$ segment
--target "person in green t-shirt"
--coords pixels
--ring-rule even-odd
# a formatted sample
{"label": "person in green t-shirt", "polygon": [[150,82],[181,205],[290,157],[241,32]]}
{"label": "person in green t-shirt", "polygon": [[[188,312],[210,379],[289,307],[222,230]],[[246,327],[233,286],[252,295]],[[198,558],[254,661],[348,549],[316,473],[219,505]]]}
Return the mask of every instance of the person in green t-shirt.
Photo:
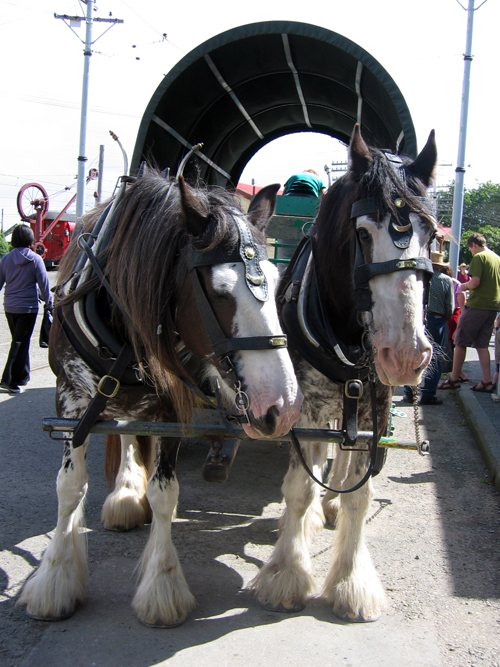
{"label": "person in green t-shirt", "polygon": [[292,175],[287,181],[284,186],[284,196],[296,196],[317,198],[324,194],[325,190],[323,182],[315,171],[311,169],[306,169],[302,173]]}
{"label": "person in green t-shirt", "polygon": [[489,345],[497,312],[500,308],[500,257],[487,248],[485,237],[479,233],[474,233],[467,239],[467,246],[473,256],[469,269],[469,280],[459,286],[463,292],[471,291],[470,296],[460,317],[455,335],[455,348],[452,372],[448,380],[440,386],[441,390],[460,387],[459,378],[465,357],[467,347],[476,347],[482,373],[482,381],[470,388],[474,391],[492,393],[495,388],[491,380]]}

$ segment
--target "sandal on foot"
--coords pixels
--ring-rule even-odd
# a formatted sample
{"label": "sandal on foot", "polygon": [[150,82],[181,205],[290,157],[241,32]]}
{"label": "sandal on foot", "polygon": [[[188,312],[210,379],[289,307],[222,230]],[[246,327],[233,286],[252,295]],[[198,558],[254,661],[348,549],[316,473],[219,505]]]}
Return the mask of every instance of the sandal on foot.
{"label": "sandal on foot", "polygon": [[494,385],[490,382],[486,383],[482,383],[484,382],[482,381],[477,384],[471,387],[471,390],[476,392],[485,393],[493,393],[494,389]]}
{"label": "sandal on foot", "polygon": [[458,381],[461,383],[463,383],[468,382],[468,378],[466,377],[459,377]]}
{"label": "sandal on foot", "polygon": [[453,381],[450,377],[449,379],[439,385],[438,384],[438,389],[446,390],[453,389],[459,389],[460,387],[460,380]]}

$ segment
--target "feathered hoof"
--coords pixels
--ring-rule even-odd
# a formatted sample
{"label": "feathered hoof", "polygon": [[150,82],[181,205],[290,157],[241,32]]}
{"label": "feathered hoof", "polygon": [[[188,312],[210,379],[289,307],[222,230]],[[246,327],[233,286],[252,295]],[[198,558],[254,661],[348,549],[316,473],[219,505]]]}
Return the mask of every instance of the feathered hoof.
{"label": "feathered hoof", "polygon": [[265,610],[278,613],[297,613],[305,609],[305,604],[300,601],[292,601],[284,603],[280,603],[277,605],[273,605],[269,603],[259,601],[260,606],[262,606]]}
{"label": "feathered hoof", "polygon": [[101,518],[103,524],[106,529],[111,531],[124,532],[143,526],[146,522],[151,520],[151,511],[145,495],[141,498],[134,491],[127,489],[120,489],[119,493],[113,492],[107,497],[102,509]]}
{"label": "feathered hoof", "polygon": [[152,576],[145,576],[141,582],[132,603],[140,623],[146,626],[159,629],[167,629],[176,627],[184,623],[195,606],[195,599],[190,592],[180,569],[175,567],[169,572],[159,572]]}
{"label": "feathered hoof", "polygon": [[49,622],[58,622],[66,620],[72,617],[75,612],[75,608],[73,610],[62,615],[58,616],[41,616],[30,612],[26,609],[25,613],[27,617],[33,620]]}
{"label": "feathered hoof", "polygon": [[310,592],[313,588],[314,584],[312,577],[305,568],[297,566],[288,570],[282,570],[275,564],[267,563],[250,583],[250,587],[254,590],[258,603],[267,610],[280,613],[296,613],[304,609]]}
{"label": "feathered hoof", "polygon": [[143,625],[150,628],[157,629],[173,629],[179,627],[185,623],[186,617],[178,622],[170,624],[166,624],[161,621],[157,621],[153,623],[147,622],[139,618],[139,622]]}
{"label": "feathered hoof", "polygon": [[50,556],[43,559],[41,565],[27,581],[15,606],[26,606],[25,612],[28,617],[35,620],[54,622],[65,620],[73,615],[78,604],[84,601],[85,597],[86,563],[80,562],[76,559],[66,563],[66,567],[62,566],[56,567]]}
{"label": "feathered hoof", "polygon": [[381,611],[370,613],[361,613],[356,614],[350,611],[348,612],[336,611],[334,606],[333,612],[336,617],[346,622],[353,623],[367,623],[374,622],[380,619],[381,615]]}

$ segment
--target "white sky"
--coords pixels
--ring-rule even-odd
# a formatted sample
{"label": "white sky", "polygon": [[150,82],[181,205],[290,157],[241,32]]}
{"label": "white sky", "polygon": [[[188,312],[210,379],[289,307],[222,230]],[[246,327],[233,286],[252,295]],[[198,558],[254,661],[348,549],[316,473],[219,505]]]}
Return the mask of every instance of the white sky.
{"label": "white sky", "polygon": [[[224,0],[177,2],[162,0],[99,0],[93,17],[118,17],[126,22],[112,28],[96,42],[91,60],[87,141],[88,168],[97,165],[100,144],[105,144],[104,196],[110,195],[122,168],[121,152],[108,134],[111,129],[118,135],[131,160],[141,116],[161,79],[185,54],[216,34],[247,23],[269,20],[290,20],[316,24],[350,38],[377,59],[395,81],[409,106],[421,150],[432,127],[436,130],[440,165],[437,184],[443,185],[453,180],[457,157],[467,16],[467,0],[404,0],[330,0],[312,5],[298,1],[252,0],[247,3]],[[86,5],[75,0],[0,0],[0,202],[5,230],[20,220],[15,203],[20,186],[32,181],[41,183],[49,193],[51,210],[59,211],[76,191],[64,192],[65,186],[75,186],[79,141],[83,62],[83,44],[55,14],[85,15]],[[500,9],[498,0],[476,0],[477,11],[474,19],[473,54],[466,157],[466,188],[489,180],[500,184],[498,132],[489,120],[490,114],[497,123]],[[284,138],[259,152],[247,167],[241,180],[250,183],[253,177],[258,185],[284,181],[295,171],[313,167],[326,179],[324,165],[345,159],[345,150],[329,137],[308,135]],[[94,41],[108,25],[93,23]],[[94,183],[88,187],[87,205],[91,206]],[[84,39],[84,23],[78,34]],[[161,41],[165,32],[169,41]]]}

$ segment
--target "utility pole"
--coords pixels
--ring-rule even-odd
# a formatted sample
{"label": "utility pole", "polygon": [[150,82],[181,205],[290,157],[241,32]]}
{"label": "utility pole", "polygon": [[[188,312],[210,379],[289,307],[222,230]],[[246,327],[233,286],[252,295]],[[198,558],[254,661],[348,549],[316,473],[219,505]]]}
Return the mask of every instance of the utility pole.
{"label": "utility pole", "polygon": [[105,146],[100,144],[99,154],[98,173],[98,179],[96,197],[96,203],[100,203],[102,198],[103,170],[104,172],[104,156]]}
{"label": "utility pole", "polygon": [[[123,23],[123,20],[110,18],[93,18],[92,13],[95,0],[80,0],[87,5],[86,17],[62,15],[53,14],[55,18],[64,20],[66,24],[84,44],[84,64],[82,94],[79,149],[78,164],[76,214],[78,219],[85,213],[85,191],[86,187],[85,164],[88,158],[86,156],[86,144],[87,122],[90,58],[92,55],[92,46],[94,42],[92,40],[92,28],[93,22],[99,22],[112,24],[109,28],[102,33],[95,41],[101,37],[114,25],[119,23]],[[72,25],[79,24],[82,20],[86,20],[86,33],[84,43],[73,29]]]}
{"label": "utility pole", "polygon": [[[474,7],[475,0],[468,0],[468,14],[466,44],[464,58],[464,74],[463,78],[461,112],[459,135],[459,142],[453,203],[450,254],[450,265],[456,276],[458,269],[463,210],[465,165],[465,154],[470,86],[470,75],[472,60],[472,41],[474,12],[478,10],[487,0],[483,1],[479,7]],[[458,4],[465,10],[461,3],[457,0]]]}

